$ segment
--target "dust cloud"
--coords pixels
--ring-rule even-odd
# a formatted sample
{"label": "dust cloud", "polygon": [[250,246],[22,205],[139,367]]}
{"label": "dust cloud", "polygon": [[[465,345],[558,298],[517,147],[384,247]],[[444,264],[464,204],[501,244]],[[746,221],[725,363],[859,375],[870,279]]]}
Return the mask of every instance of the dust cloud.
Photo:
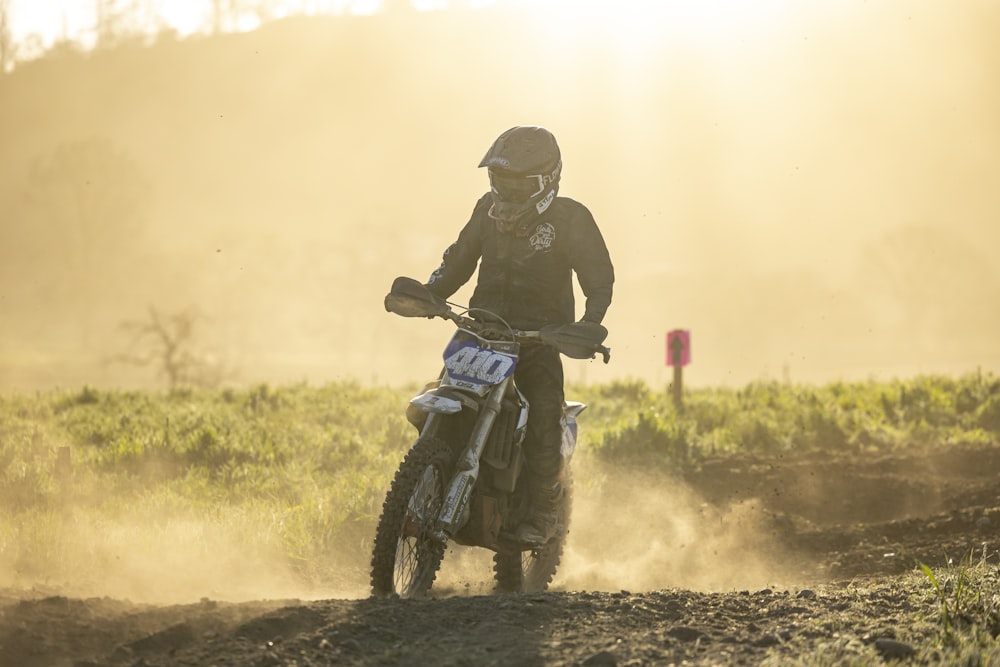
{"label": "dust cloud", "polygon": [[[495,135],[514,124],[546,124],[561,142],[565,163],[561,194],[584,201],[601,224],[617,267],[616,297],[607,319],[613,363],[572,366],[567,377],[595,382],[630,376],[665,385],[664,332],[675,327],[692,330],[692,362],[684,380],[690,385],[742,384],[763,377],[806,382],[1000,369],[1000,275],[994,249],[1000,246],[1000,79],[996,71],[1000,11],[994,2],[854,1],[835,3],[775,3],[722,25],[654,3],[665,15],[537,14],[522,6],[354,17],[292,17],[245,34],[168,40],[79,56],[61,52],[0,77],[0,390],[74,386],[164,387],[161,349],[122,324],[149,321],[151,307],[163,314],[195,313],[187,351],[219,371],[227,383],[314,381],[416,382],[434,374],[446,329],[385,314],[381,299],[395,275],[429,276],[486,186],[477,164]],[[121,362],[153,354],[150,366]]]}
{"label": "dust cloud", "polygon": [[[781,542],[779,524],[782,519],[753,498],[721,505],[709,503],[677,478],[635,470],[618,469],[590,458],[573,462],[575,480],[571,526],[561,564],[551,586],[552,590],[645,592],[674,588],[710,592],[788,588],[815,582],[816,574],[801,566],[790,546]],[[482,595],[492,592],[492,551],[450,545],[433,589],[437,594]]]}
{"label": "dust cloud", "polygon": [[192,603],[204,598],[223,601],[240,601],[264,599],[355,599],[368,595],[367,579],[360,576],[362,560],[355,548],[344,548],[342,553],[324,553],[324,563],[310,563],[314,570],[307,573],[295,566],[298,562],[265,535],[247,535],[239,517],[229,517],[223,524],[204,516],[172,516],[160,511],[155,517],[125,516],[93,510],[51,517],[51,523],[32,521],[33,535],[20,535],[14,543],[8,544],[0,570],[0,588],[80,598],[109,596],[143,603],[170,604]]}
{"label": "dust cloud", "polygon": [[559,576],[559,587],[571,590],[624,590],[643,592],[672,588],[713,592],[732,590],[758,590],[769,587],[789,587],[803,582],[802,573],[787,567],[789,553],[777,537],[775,517],[753,499],[721,507],[708,504],[677,479],[635,471],[606,469],[598,475],[599,486],[579,488],[575,493],[571,531]]}
{"label": "dust cloud", "polygon": [[[244,510],[215,508],[202,513],[149,508],[111,510],[70,508],[31,521],[31,532],[3,538],[8,543],[0,569],[0,588],[82,598],[105,596],[152,604],[183,604],[206,598],[233,602],[264,599],[359,599],[369,596],[370,547],[375,525],[359,525],[351,538],[306,555],[289,555],[290,546],[279,539],[277,526],[263,525]],[[576,462],[572,521],[566,549],[552,588],[556,590],[627,590],[639,592],[675,587],[706,591],[790,587],[804,582],[775,533],[775,517],[752,500],[723,506],[709,504],[674,479],[662,475],[620,470],[586,457]],[[492,594],[493,585],[492,551],[450,544],[433,590],[437,596]]]}

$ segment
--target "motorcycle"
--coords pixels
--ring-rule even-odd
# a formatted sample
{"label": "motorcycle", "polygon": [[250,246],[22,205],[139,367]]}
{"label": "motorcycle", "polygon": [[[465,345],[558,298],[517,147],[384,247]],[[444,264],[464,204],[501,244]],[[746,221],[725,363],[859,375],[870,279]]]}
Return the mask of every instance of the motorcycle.
{"label": "motorcycle", "polygon": [[577,417],[586,407],[580,402],[566,402],[563,409],[561,490],[555,535],[543,545],[522,544],[513,533],[530,509],[523,473],[525,468],[524,440],[530,406],[512,380],[522,345],[551,345],[569,358],[588,359],[601,354],[605,364],[610,360],[610,349],[602,345],[608,331],[599,324],[582,322],[544,327],[537,331],[516,330],[495,314],[482,309],[462,309],[459,313],[415,279],[397,277],[385,299],[386,310],[404,317],[442,318],[451,321],[457,328],[445,349],[442,374],[409,402],[407,417],[420,433],[401,463],[386,495],[374,538],[371,565],[371,585],[374,596],[420,597],[430,591],[449,542],[493,550],[495,589],[499,592],[540,592],[549,586],[560,562],[569,525],[572,490],[570,463],[576,443]]}

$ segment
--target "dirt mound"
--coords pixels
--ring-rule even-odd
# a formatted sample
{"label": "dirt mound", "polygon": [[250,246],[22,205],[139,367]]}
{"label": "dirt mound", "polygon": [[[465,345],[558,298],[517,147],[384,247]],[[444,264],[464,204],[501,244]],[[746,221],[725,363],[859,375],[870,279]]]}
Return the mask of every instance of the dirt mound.
{"label": "dirt mound", "polygon": [[[21,591],[0,592],[0,665],[268,665],[547,664],[622,665],[688,661],[692,664],[757,664],[768,655],[801,655],[817,650],[850,650],[856,655],[905,657],[919,651],[920,643],[940,633],[939,603],[925,576],[913,572],[918,562],[937,568],[966,559],[995,564],[1000,515],[1000,449],[954,447],[877,456],[854,452],[821,456],[711,460],[681,480],[701,517],[732,517],[731,507],[753,507],[752,527],[766,543],[782,545],[770,562],[794,585],[783,588],[693,590],[685,585],[646,590],[580,586],[571,561],[554,591],[532,596],[457,595],[447,587],[430,600],[286,600],[158,606],[104,598],[78,599]],[[709,571],[744,568],[735,549],[702,565]],[[595,557],[585,549],[594,524],[583,521],[575,533],[578,560]],[[995,637],[1000,627],[995,615],[981,620]],[[652,530],[638,517],[637,534]],[[726,525],[746,523],[744,512]],[[648,503],[649,512],[664,512],[656,503]],[[708,556],[702,541],[699,557]],[[996,567],[988,575],[996,583]]]}

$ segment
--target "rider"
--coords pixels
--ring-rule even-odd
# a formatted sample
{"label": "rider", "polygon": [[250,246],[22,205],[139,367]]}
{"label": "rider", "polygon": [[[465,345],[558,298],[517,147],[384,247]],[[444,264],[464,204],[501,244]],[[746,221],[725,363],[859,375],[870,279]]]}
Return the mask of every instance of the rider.
{"label": "rider", "polygon": [[[575,310],[572,278],[574,271],[586,301],[582,321],[600,323],[611,302],[614,272],[605,242],[590,211],[577,201],[557,195],[562,167],[560,150],[552,133],[539,126],[516,126],[499,135],[478,166],[487,168],[491,188],[477,202],[470,218],[426,284],[435,295],[447,299],[471,278],[479,263],[478,279],[469,307],[494,311],[516,329],[536,330],[546,325],[574,322]],[[564,398],[562,363],[558,351],[548,345],[523,346],[514,378],[530,405],[525,448],[531,509],[526,521],[516,528],[516,537],[523,543],[541,545],[553,536],[556,528],[556,510],[561,494],[561,417]]]}

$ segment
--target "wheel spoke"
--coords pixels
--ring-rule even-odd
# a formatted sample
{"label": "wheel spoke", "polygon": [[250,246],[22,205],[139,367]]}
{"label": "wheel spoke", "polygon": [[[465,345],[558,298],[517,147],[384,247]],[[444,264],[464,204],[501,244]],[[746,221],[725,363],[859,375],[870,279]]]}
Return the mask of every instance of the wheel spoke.
{"label": "wheel spoke", "polygon": [[454,466],[454,454],[450,445],[435,436],[418,438],[399,467],[387,493],[372,549],[372,593],[381,596],[398,595],[402,597],[414,597],[424,594],[431,588],[444,553],[446,542],[434,537],[434,526],[443,498],[444,486]]}
{"label": "wheel spoke", "polygon": [[436,546],[429,534],[429,530],[440,506],[443,487],[440,472],[435,466],[428,466],[424,471],[407,504],[407,510],[399,533],[400,537],[397,546],[394,573],[394,587],[401,597],[407,597],[422,589],[423,579],[430,574],[428,566],[433,558],[432,551]]}

